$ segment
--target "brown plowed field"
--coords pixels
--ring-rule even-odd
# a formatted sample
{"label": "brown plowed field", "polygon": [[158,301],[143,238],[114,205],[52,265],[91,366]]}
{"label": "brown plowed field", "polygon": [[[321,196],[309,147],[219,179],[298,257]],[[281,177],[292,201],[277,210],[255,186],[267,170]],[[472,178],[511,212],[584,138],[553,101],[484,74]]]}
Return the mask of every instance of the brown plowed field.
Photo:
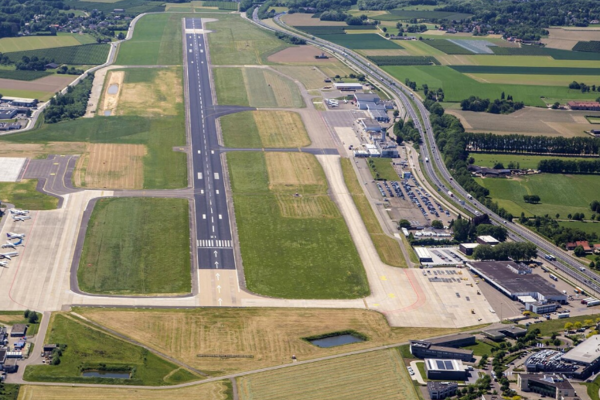
{"label": "brown plowed field", "polygon": [[143,158],[147,152],[146,147],[142,145],[124,144],[89,144],[87,148],[87,152],[79,159],[74,176],[74,185],[79,186],[93,188],[126,189],[139,189],[143,188],[144,177],[143,170]]}
{"label": "brown plowed field", "polygon": [[61,90],[77,77],[70,75],[67,76],[63,75],[51,75],[32,81],[24,81],[8,79],[0,79],[0,88],[7,90],[16,90],[54,93]]}

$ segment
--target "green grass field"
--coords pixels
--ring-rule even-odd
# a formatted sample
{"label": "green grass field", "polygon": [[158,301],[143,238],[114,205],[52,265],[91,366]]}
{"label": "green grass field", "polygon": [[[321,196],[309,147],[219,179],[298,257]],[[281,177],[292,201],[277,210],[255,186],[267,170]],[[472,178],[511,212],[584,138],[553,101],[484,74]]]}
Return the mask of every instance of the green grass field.
{"label": "green grass field", "polygon": [[[559,225],[569,228],[576,229],[584,231],[588,233],[593,233],[600,234],[600,222],[594,222],[570,221],[566,222],[560,221]],[[585,217],[589,218],[592,212],[590,210]],[[562,217],[566,219],[566,216]]]}
{"label": "green grass field", "polygon": [[15,207],[34,210],[47,210],[56,209],[58,204],[58,199],[52,196],[41,193],[36,190],[38,180],[23,180],[19,182],[0,182],[0,201],[14,204]]}
{"label": "green grass field", "polygon": [[493,348],[490,344],[480,341],[476,341],[478,342],[474,345],[462,347],[462,349],[468,350],[472,350],[474,355],[477,356],[481,356],[485,354],[489,356],[493,354],[491,350]]}
{"label": "green grass field", "polygon": [[387,40],[379,35],[372,33],[368,34],[338,34],[318,35],[320,38],[350,49],[402,49],[402,46],[393,41]]}
{"label": "green grass field", "polygon": [[110,49],[110,44],[97,44],[93,44],[76,46],[72,46],[34,50],[5,53],[4,55],[8,57],[14,62],[20,61],[25,56],[30,58],[34,56],[41,58],[45,57],[59,64],[80,65],[97,65],[105,63]]}
{"label": "green grass field", "polygon": [[[200,379],[188,371],[180,368],[144,349],[114,337],[104,332],[61,314],[53,314],[45,343],[53,343],[66,344],[67,347],[60,359],[60,364],[51,366],[45,365],[30,365],[26,367],[23,380],[30,381],[86,383],[132,385],[148,385],[153,386],[172,385]],[[103,368],[103,364],[108,367],[129,369],[133,371],[131,379],[90,378],[81,376],[82,370]]]}
{"label": "green grass field", "polygon": [[138,198],[114,198],[98,200],[89,223],[78,271],[78,278],[80,289],[88,293],[130,295],[169,294],[190,293],[191,286],[189,247],[190,249],[188,201],[184,199]]}
{"label": "green grass field", "polygon": [[218,17],[219,21],[207,23],[207,28],[213,31],[208,37],[212,65],[245,65],[272,64],[266,60],[268,56],[280,50],[290,47],[290,45],[278,39],[272,34],[253,25],[237,16],[220,15]]}
{"label": "green grass field", "polygon": [[[498,154],[476,153],[470,153],[470,157],[475,159],[474,165],[483,166],[492,168],[497,162],[503,163],[504,167],[506,168],[510,162],[519,163],[519,167],[523,169],[537,169],[540,160],[548,159],[571,160],[590,160],[590,158],[557,157],[553,156],[538,156],[514,154]],[[595,158],[591,158],[591,160],[595,160]]]}
{"label": "green grass field", "polygon": [[[371,174],[374,179],[379,179],[384,180],[395,181],[399,180],[398,174],[396,173],[391,164],[391,160],[386,158],[371,158],[368,163],[370,168]],[[379,174],[379,176],[376,175]]]}
{"label": "green grass field", "polygon": [[[10,69],[0,69],[0,79],[6,79],[26,81],[31,81],[48,76],[53,74],[52,72],[40,71],[15,70]],[[4,95],[4,89],[3,92]]]}
{"label": "green grass field", "polygon": [[123,43],[120,47],[116,63],[120,65],[178,65],[182,64],[181,24],[182,14],[151,14],[143,17],[136,25],[132,40]]}
{"label": "green grass field", "polygon": [[428,84],[430,91],[442,87],[445,94],[445,101],[452,102],[459,102],[471,96],[493,99],[499,98],[502,92],[512,95],[516,101],[522,101],[527,105],[542,107],[546,106],[541,97],[558,99],[562,102],[574,99],[593,99],[597,98],[597,93],[582,93],[578,90],[571,90],[564,86],[521,85],[485,83],[479,82],[449,67],[443,66],[384,66],[383,69],[402,82],[407,78],[418,83],[419,88],[423,84]]}
{"label": "green grass field", "polygon": [[423,42],[434,48],[447,54],[454,55],[473,55],[473,52],[448,40],[444,39],[435,39],[429,40]]}
{"label": "green grass field", "polygon": [[473,65],[455,65],[450,67],[461,73],[486,74],[497,74],[520,75],[578,75],[582,76],[586,75],[593,76],[600,76],[600,68],[550,67],[540,67],[508,66]]}
{"label": "green grass field", "polygon": [[34,143],[54,141],[65,142],[115,143],[134,144],[143,144],[147,146],[148,153],[144,160],[144,189],[156,189],[179,188],[187,186],[187,165],[185,153],[173,152],[173,147],[186,145],[184,115],[179,115],[174,117],[148,118],[129,116],[120,116],[85,118],[46,125],[32,131],[6,136],[6,141],[25,143]]}
{"label": "green grass field", "polygon": [[70,34],[64,33],[60,33],[56,36],[29,36],[5,38],[0,39],[0,53],[4,53],[39,49],[60,47],[67,46],[75,46],[85,44],[94,43],[95,41],[93,37],[89,35]]}
{"label": "green grass field", "polygon": [[588,315],[584,315],[573,317],[561,319],[555,319],[544,321],[540,323],[536,324],[532,324],[526,329],[530,330],[539,329],[541,336],[550,336],[554,332],[559,332],[564,331],[564,327],[567,322],[574,323],[578,321],[582,323],[586,320],[590,319],[595,322],[597,318],[600,318],[600,314],[592,314]]}
{"label": "green grass field", "polygon": [[[522,176],[518,179],[488,178],[476,178],[477,182],[490,190],[490,197],[498,201],[499,205],[517,217],[523,211],[527,216],[548,214],[554,216],[558,213],[564,219],[568,214],[578,213],[590,214],[589,204],[594,200],[600,199],[600,185],[598,185],[600,177],[592,175],[539,174],[539,175]],[[523,201],[523,195],[531,195],[535,194],[540,196],[541,204],[528,204]]]}
{"label": "green grass field", "polygon": [[[369,290],[365,272],[344,220],[327,194],[327,184],[321,167],[313,156],[308,157],[310,169],[318,178],[318,184],[293,186],[279,185],[273,186],[267,168],[265,153],[251,152],[227,153],[232,186],[236,217],[241,245],[241,251],[248,288],[253,292],[274,297],[316,299],[355,298],[367,295]],[[301,153],[293,153],[294,160],[300,160]],[[295,192],[303,193],[300,198],[294,196]],[[288,216],[284,216],[282,211],[288,212]]]}

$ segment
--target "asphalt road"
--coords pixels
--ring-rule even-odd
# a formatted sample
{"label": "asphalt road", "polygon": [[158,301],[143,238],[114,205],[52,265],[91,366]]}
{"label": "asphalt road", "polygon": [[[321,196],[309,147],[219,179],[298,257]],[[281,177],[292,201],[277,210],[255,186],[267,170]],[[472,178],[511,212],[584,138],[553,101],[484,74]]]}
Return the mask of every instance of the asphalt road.
{"label": "asphalt road", "polygon": [[198,265],[199,269],[235,269],[231,227],[223,175],[223,170],[217,137],[216,120],[217,111],[213,103],[205,41],[200,18],[186,18],[184,22],[186,31],[184,63],[188,96],[187,102],[192,148],[193,181],[195,210]]}

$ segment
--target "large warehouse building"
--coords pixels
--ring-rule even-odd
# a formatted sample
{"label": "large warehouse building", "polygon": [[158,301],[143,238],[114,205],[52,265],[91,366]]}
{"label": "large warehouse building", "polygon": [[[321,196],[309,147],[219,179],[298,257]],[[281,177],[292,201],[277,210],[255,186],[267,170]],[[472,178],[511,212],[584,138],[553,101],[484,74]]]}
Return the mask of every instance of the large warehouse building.
{"label": "large warehouse building", "polygon": [[543,350],[533,354],[526,360],[525,365],[527,372],[549,372],[560,373],[570,378],[585,379],[600,370],[600,336],[595,335],[581,343],[566,353],[553,350]]}
{"label": "large warehouse building", "polygon": [[473,350],[459,349],[458,347],[468,346],[476,344],[475,336],[468,334],[458,334],[451,336],[435,339],[430,339],[422,341],[416,340],[410,341],[410,352],[416,357],[424,359],[429,358],[455,359],[465,361],[471,361],[473,358]]}
{"label": "large warehouse building", "polygon": [[461,360],[451,359],[425,359],[424,362],[427,375],[427,378],[433,380],[444,380],[463,381],[467,379],[468,367],[464,366]]}

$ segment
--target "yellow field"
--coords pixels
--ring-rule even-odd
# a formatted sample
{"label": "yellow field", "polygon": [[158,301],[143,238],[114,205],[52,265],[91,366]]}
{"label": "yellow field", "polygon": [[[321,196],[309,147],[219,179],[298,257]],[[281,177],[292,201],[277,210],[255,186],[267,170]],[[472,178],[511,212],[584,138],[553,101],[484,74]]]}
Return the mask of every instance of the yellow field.
{"label": "yellow field", "polygon": [[[290,81],[283,77],[270,71],[264,71],[264,77],[267,84],[272,90],[277,102],[277,107],[286,107],[290,108],[297,105],[294,101],[294,95],[296,94],[297,90]],[[251,100],[254,94],[254,93],[250,91],[249,96]]]}
{"label": "yellow field", "polygon": [[29,36],[5,38],[0,39],[0,53],[20,51],[69,46],[76,46],[81,44],[74,35],[60,35],[56,36]]}
{"label": "yellow field", "polygon": [[342,63],[338,63],[333,65],[319,65],[319,69],[329,77],[333,78],[337,75],[343,77],[353,73],[353,71]]}
{"label": "yellow field", "polygon": [[[181,72],[178,68],[169,68],[158,71],[154,79],[149,82],[127,82],[127,76],[119,96],[117,111],[116,115],[136,115],[149,117],[172,116],[177,115],[180,106],[183,101],[183,92]],[[131,72],[126,70],[126,74]]]}
{"label": "yellow field", "polygon": [[323,81],[326,77],[317,67],[309,66],[277,66],[272,67],[293,79],[300,81],[307,90],[320,89],[327,84]]}
{"label": "yellow field", "polygon": [[417,394],[398,351],[393,349],[379,351],[350,356],[289,368],[244,376],[238,379],[238,389],[241,399],[259,399],[263,400],[288,399],[292,393],[295,400],[310,399],[331,400],[336,399],[351,400],[376,399],[389,400],[413,400],[418,398]]}
{"label": "yellow field", "polygon": [[43,144],[27,144],[7,142],[0,141],[0,157],[23,157],[40,159],[38,158],[45,158],[50,154],[59,154],[63,155],[68,154],[83,154],[86,150],[87,143],[71,142],[50,142]]}
{"label": "yellow field", "polygon": [[128,189],[143,189],[144,173],[143,159],[147,153],[146,146],[142,145],[126,144],[87,144],[87,150],[82,157],[78,160],[74,176],[74,184],[82,187],[95,188]]}
{"label": "yellow field", "polygon": [[[454,333],[456,329],[408,328],[390,328],[382,314],[371,311],[344,309],[291,309],[233,308],[176,310],[148,309],[141,310],[81,308],[74,310],[83,316],[126,335],[144,344],[206,372],[215,374],[256,369],[270,366],[290,363],[292,353],[302,360],[310,359],[414,339]],[[353,329],[367,336],[369,340],[365,342],[331,348],[318,348],[301,339],[308,336],[348,329]],[[254,358],[219,358],[197,357],[203,355],[225,354],[230,355],[250,355]]]}
{"label": "yellow field", "polygon": [[593,40],[596,41],[600,40],[600,31],[582,28],[576,29],[549,28],[549,37],[540,40],[548,46],[548,47],[567,50],[571,50],[578,41],[589,41]]}
{"label": "yellow field", "polygon": [[187,400],[225,400],[228,398],[226,392],[227,388],[224,381],[220,381],[196,385],[189,387],[177,389],[154,390],[138,389],[125,389],[105,387],[95,387],[91,388],[60,386],[34,386],[25,385],[21,386],[18,400],[104,400],[108,399],[131,400],[162,400],[166,399]]}
{"label": "yellow field", "polygon": [[254,111],[253,115],[263,146],[268,147],[303,147],[307,146],[311,143],[301,118],[299,114],[293,112],[283,111]]}

